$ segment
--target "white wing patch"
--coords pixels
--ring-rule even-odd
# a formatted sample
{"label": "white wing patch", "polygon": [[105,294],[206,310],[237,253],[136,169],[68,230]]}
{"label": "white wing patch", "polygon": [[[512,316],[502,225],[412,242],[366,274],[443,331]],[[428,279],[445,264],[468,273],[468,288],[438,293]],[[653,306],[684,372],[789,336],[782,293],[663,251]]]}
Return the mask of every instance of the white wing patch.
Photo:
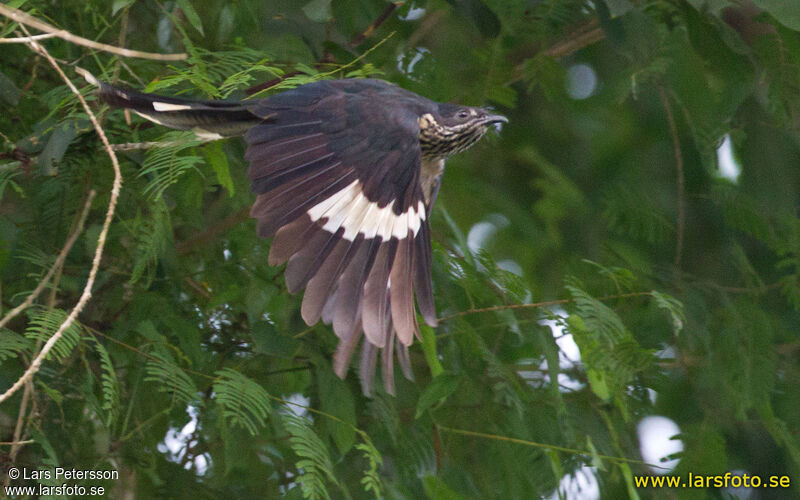
{"label": "white wing patch", "polygon": [[193,127],[192,132],[200,139],[206,141],[210,141],[217,140],[225,138],[224,136],[218,133],[205,130],[198,127]]}
{"label": "white wing patch", "polygon": [[417,207],[409,207],[407,211],[399,215],[394,214],[391,202],[381,209],[377,203],[367,199],[363,192],[359,181],[356,180],[308,210],[309,217],[315,222],[323,218],[327,219],[322,229],[335,234],[340,228],[344,228],[343,238],[353,242],[360,233],[367,238],[381,237],[384,242],[393,237],[400,239],[407,237],[409,229],[415,237],[426,217],[424,203],[419,201]]}
{"label": "white wing patch", "polygon": [[178,111],[182,111],[189,110],[193,109],[191,105],[183,104],[176,104],[156,101],[152,102],[154,110],[159,112]]}

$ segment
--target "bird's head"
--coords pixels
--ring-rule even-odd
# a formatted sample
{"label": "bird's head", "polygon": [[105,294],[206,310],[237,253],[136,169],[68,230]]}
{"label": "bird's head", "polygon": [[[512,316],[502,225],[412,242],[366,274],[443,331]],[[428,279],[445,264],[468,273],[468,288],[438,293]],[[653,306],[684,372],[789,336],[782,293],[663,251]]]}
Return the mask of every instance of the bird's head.
{"label": "bird's head", "polygon": [[492,125],[507,122],[507,118],[493,113],[489,110],[483,108],[455,105],[447,103],[443,103],[438,106],[438,116],[428,113],[419,118],[420,132],[420,142],[424,155],[433,158],[443,158],[467,149],[483,137]]}

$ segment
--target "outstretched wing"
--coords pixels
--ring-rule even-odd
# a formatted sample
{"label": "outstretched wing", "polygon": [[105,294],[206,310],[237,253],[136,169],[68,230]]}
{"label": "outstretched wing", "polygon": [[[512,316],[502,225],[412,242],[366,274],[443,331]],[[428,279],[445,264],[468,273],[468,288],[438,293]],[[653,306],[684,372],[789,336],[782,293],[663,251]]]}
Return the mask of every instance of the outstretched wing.
{"label": "outstretched wing", "polygon": [[203,137],[218,138],[244,134],[248,145],[246,154],[253,191],[258,195],[250,213],[257,219],[259,236],[274,237],[269,258],[270,265],[286,264],[285,278],[290,293],[306,289],[300,314],[310,326],[320,320],[331,323],[340,340],[333,364],[338,375],[344,376],[363,332],[366,338],[360,364],[360,376],[366,392],[370,390],[378,353],[382,352],[383,378],[387,391],[393,392],[393,350],[406,376],[411,377],[407,348],[419,334],[414,305],[414,290],[424,321],[435,326],[436,320],[430,278],[430,236],[428,215],[433,198],[422,191],[418,117],[435,109],[437,104],[381,80],[335,80],[308,84],[261,101],[197,101],[166,97],[127,90],[105,84],[83,70],[86,80],[100,87],[98,96],[109,104],[130,109],[152,121],[175,129],[192,130]]}
{"label": "outstretched wing", "polygon": [[300,314],[309,326],[321,320],[331,324],[340,341],[334,363],[336,373],[343,377],[362,332],[369,343],[362,352],[362,381],[371,378],[378,349],[383,349],[384,382],[392,392],[392,347],[396,343],[401,364],[408,375],[407,347],[419,333],[414,304],[414,288],[426,322],[436,324],[430,282],[430,247],[428,213],[420,181],[421,165],[417,115],[414,110],[402,105],[410,98],[405,91],[384,82],[360,79],[357,83],[345,81],[322,82],[306,85],[261,102],[251,112],[265,120],[245,133],[252,188],[258,195],[250,213],[258,220],[258,232],[261,237],[275,236],[269,258],[270,265],[286,264],[285,278],[290,293],[306,289]]}

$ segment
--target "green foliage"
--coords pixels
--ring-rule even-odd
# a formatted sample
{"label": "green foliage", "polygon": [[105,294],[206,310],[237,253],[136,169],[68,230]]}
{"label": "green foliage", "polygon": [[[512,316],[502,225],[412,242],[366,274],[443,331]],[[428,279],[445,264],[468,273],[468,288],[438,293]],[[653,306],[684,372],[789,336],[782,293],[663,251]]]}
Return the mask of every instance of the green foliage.
{"label": "green foliage", "polygon": [[[29,310],[29,322],[28,327],[25,332],[25,337],[43,344],[49,340],[63,322],[66,320],[68,313],[59,309],[34,308]],[[54,345],[48,358],[54,358],[59,361],[62,361],[69,356],[81,339],[83,333],[82,329],[77,323],[73,322],[63,333],[61,337]]]}
{"label": "green foliage", "polygon": [[289,440],[292,449],[299,459],[296,464],[299,474],[297,479],[300,484],[304,498],[314,500],[323,498],[327,499],[331,498],[326,486],[326,481],[336,485],[337,483],[328,449],[311,427],[306,419],[288,410],[281,412],[281,420],[285,429],[291,436]]}
{"label": "green foliage", "polygon": [[173,404],[187,404],[194,401],[197,397],[197,389],[190,377],[172,360],[160,355],[156,354],[146,364],[144,369],[145,373],[144,381],[152,383],[157,391],[171,394],[173,399]]}
{"label": "green foliage", "polygon": [[355,448],[362,452],[369,465],[360,483],[363,485],[364,491],[373,493],[376,499],[383,498],[383,493],[382,482],[379,473],[379,469],[383,463],[383,459],[379,452],[375,447],[368,435],[362,431],[358,433],[364,442],[356,444]]}
{"label": "green foliage", "polygon": [[196,169],[202,161],[201,157],[194,155],[180,155],[183,151],[197,146],[203,142],[191,132],[181,131],[171,131],[162,136],[157,147],[152,148],[149,152],[138,176],[150,179],[144,191],[154,199],[160,198],[169,186],[178,182],[180,177],[192,169]]}
{"label": "green foliage", "polygon": [[92,336],[95,344],[95,349],[100,359],[101,375],[102,401],[101,408],[108,413],[105,425],[109,426],[119,417],[120,405],[119,381],[109,353],[100,341]]}
{"label": "green foliage", "polygon": [[[624,402],[627,386],[638,373],[651,367],[653,362],[652,353],[641,348],[614,311],[582,290],[576,279],[568,279],[567,289],[572,296],[575,304],[575,313],[570,315],[565,322],[566,330],[572,334],[581,351],[582,361],[586,367],[588,380],[593,391],[602,400],[614,399],[627,419],[627,408]],[[676,311],[680,309],[681,304],[673,300],[670,306]],[[662,296],[659,306],[667,300]]]}
{"label": "green foliage", "polygon": [[443,401],[457,389],[460,383],[460,377],[455,374],[443,372],[435,377],[425,389],[420,396],[417,406],[415,418],[418,418],[427,410],[432,406]]}
{"label": "green foliage", "polygon": [[150,206],[150,210],[148,216],[141,216],[134,219],[131,231],[133,238],[132,258],[133,266],[130,277],[130,284],[135,283],[144,277],[144,285],[149,285],[154,277],[159,258],[163,256],[172,241],[172,227],[169,220],[169,213],[166,208],[163,200],[155,200]]}
{"label": "green foliage", "polygon": [[249,48],[239,46],[232,50],[209,51],[199,47],[189,46],[190,56],[185,69],[173,67],[173,72],[165,77],[150,83],[146,90],[151,93],[176,86],[187,87],[192,90],[201,89],[208,97],[221,98],[227,97],[232,91],[251,82],[259,72],[265,72],[267,77],[280,76],[283,72],[278,68],[266,65],[269,60],[264,58],[262,52]]}
{"label": "green foliage", "polygon": [[12,359],[17,357],[20,352],[27,351],[31,348],[31,343],[29,340],[22,336],[6,329],[3,329],[0,338],[0,361],[7,359]]}
{"label": "green foliage", "polygon": [[[384,0],[103,2],[26,0],[9,3],[84,39],[155,53],[187,53],[186,61],[159,61],[118,56],[54,38],[41,40],[92,106],[117,153],[124,181],[90,300],[36,374],[26,416],[17,464],[90,468],[114,465],[127,480],[108,485],[116,496],[262,498],[717,498],[723,491],[636,489],[633,478],[653,471],[643,462],[637,426],[645,416],[660,415],[675,421],[684,447],[674,474],[721,474],[733,470],[800,477],[800,336],[800,168],[800,28],[794,4],[775,0],[733,1],[440,0],[398,3],[383,23],[370,28],[390,4]],[[240,138],[210,143],[98,104],[74,65],[131,88],[201,99],[261,98],[317,79],[378,77],[439,101],[494,106],[510,122],[468,152],[450,159],[432,218],[434,291],[440,323],[409,350],[415,382],[395,373],[397,396],[360,394],[356,362],[343,381],[330,371],[336,340],[328,325],[305,326],[298,297],[287,294],[280,269],[268,267],[270,240],[259,239],[246,214],[252,200]],[[0,84],[0,309],[5,315],[34,290],[68,240],[90,190],[98,192],[84,228],[34,306],[5,324],[0,335],[0,392],[18,380],[37,349],[53,335],[83,292],[110,197],[112,166],[80,103],[43,57],[16,43],[2,45]],[[0,442],[13,439],[23,391],[0,405]],[[576,493],[566,484],[585,473],[596,477],[599,491]],[[309,408],[304,416],[273,410],[279,400]],[[0,37],[24,36],[18,25],[0,18]],[[759,491],[765,499],[800,492],[795,480],[789,492]],[[730,176],[723,141],[741,172]],[[250,96],[248,86],[275,84]]]}
{"label": "green foliage", "polygon": [[233,369],[226,368],[217,372],[218,379],[214,382],[213,388],[216,401],[221,407],[223,416],[232,424],[244,427],[253,435],[257,434],[259,429],[263,427],[271,411],[269,395],[262,386]]}
{"label": "green foliage", "polygon": [[9,163],[0,164],[0,200],[2,200],[3,194],[8,186],[14,189],[17,193],[21,193],[21,190],[19,186],[13,179],[20,173],[19,169],[19,162],[11,162]]}
{"label": "green foliage", "polygon": [[673,327],[673,331],[677,336],[684,327],[686,320],[686,318],[682,303],[673,297],[669,296],[668,294],[652,291],[651,294],[657,306],[668,313],[672,322]]}

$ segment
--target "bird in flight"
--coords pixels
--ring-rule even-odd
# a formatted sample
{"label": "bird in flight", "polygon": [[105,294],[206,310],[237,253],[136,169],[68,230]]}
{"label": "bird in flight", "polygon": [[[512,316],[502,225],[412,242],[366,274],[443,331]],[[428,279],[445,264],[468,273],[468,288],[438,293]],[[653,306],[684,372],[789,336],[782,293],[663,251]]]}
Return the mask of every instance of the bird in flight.
{"label": "bird in flight", "polygon": [[406,377],[413,380],[407,348],[419,334],[414,297],[422,317],[429,326],[437,326],[431,279],[430,213],[440,185],[445,159],[474,145],[492,126],[508,120],[483,108],[438,103],[379,79],[355,79],[316,81],[263,99],[239,101],[196,101],[136,92],[109,85],[84,72],[86,79],[99,87],[99,98],[112,106],[126,108],[158,124],[176,129],[191,130],[202,138],[215,139],[244,135],[248,173],[256,199],[251,210],[260,237],[273,238],[268,259],[271,266],[286,264],[285,281],[291,294],[305,289],[301,307],[302,319],[310,326],[321,320],[332,325],[339,342],[332,362],[337,375],[344,378],[360,338],[364,336],[359,369],[363,392],[370,394],[380,351],[384,388],[394,395],[394,355]]}

